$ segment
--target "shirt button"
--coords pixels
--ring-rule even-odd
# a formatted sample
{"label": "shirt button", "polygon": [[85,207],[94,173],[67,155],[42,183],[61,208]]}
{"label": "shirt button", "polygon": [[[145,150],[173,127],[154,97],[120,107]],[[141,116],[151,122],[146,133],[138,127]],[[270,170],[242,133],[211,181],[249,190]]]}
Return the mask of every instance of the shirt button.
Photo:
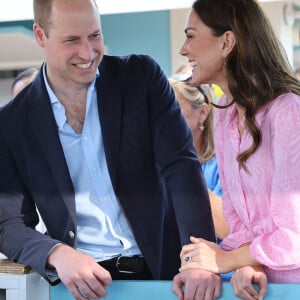
{"label": "shirt button", "polygon": [[69,237],[72,239],[74,239],[75,235],[76,234],[72,231],[69,231]]}
{"label": "shirt button", "polygon": [[83,136],[83,138],[85,141],[89,139],[88,138],[85,134],[85,136]]}

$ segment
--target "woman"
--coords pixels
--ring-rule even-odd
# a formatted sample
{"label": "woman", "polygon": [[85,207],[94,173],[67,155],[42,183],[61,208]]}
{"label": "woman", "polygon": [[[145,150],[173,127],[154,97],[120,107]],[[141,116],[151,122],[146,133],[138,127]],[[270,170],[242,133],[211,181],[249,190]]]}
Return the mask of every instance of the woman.
{"label": "woman", "polygon": [[[288,282],[300,283],[300,181],[300,85],[286,59],[268,20],[255,0],[197,0],[193,5],[185,28],[186,38],[180,53],[187,57],[193,68],[192,84],[215,83],[225,92],[215,112],[215,149],[219,168],[222,190],[223,213],[230,227],[230,233],[222,242],[221,247],[201,239],[191,238],[192,244],[184,246],[181,254],[182,270],[190,268],[200,268],[216,273],[223,273],[236,270],[231,281],[236,295],[242,299],[261,299],[267,290],[267,282]],[[258,291],[251,285],[254,281],[259,287]]]}
{"label": "woman", "polygon": [[210,85],[193,86],[191,83],[192,74],[188,72],[176,74],[168,79],[174,91],[184,117],[191,130],[193,137],[194,145],[200,159],[203,173],[209,192],[213,218],[216,234],[219,239],[223,239],[228,233],[228,225],[223,217],[222,210],[222,204],[221,199],[222,195],[218,169],[214,148],[213,135],[213,114],[212,105],[214,96]]}

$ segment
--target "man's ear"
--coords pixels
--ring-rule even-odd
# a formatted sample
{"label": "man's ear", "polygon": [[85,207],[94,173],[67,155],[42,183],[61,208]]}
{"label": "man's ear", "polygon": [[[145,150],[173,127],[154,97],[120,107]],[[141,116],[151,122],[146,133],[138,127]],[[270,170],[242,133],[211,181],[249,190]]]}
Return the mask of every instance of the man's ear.
{"label": "man's ear", "polygon": [[33,28],[35,38],[38,45],[42,48],[44,48],[45,44],[44,40],[45,40],[46,37],[43,29],[36,23],[34,23]]}
{"label": "man's ear", "polygon": [[234,33],[231,31],[226,31],[223,35],[222,39],[221,50],[222,53],[224,58],[225,58],[229,55],[236,44],[236,41]]}

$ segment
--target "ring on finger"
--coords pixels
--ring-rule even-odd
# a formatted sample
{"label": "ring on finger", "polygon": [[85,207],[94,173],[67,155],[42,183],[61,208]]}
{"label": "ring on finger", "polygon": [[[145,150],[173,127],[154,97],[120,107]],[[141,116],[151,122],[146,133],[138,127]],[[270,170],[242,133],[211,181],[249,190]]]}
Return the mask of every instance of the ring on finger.
{"label": "ring on finger", "polygon": [[185,258],[185,262],[189,262],[192,261],[192,256],[186,256]]}
{"label": "ring on finger", "polygon": [[81,296],[87,299],[91,299],[90,298],[86,296],[84,292],[79,288],[77,288],[77,289]]}

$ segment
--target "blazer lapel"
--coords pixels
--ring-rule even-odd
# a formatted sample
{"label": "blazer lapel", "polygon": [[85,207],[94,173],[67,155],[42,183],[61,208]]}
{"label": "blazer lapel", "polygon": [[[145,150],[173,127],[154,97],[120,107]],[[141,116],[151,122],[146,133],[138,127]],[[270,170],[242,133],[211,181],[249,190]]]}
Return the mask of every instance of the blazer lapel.
{"label": "blazer lapel", "polygon": [[105,61],[101,64],[100,75],[96,82],[99,114],[105,152],[108,167],[111,179],[115,191],[116,193],[117,179],[117,172],[119,156],[120,131],[121,129],[121,111],[122,107],[121,88],[122,84],[120,81],[120,77],[112,66],[108,67]]}
{"label": "blazer lapel", "polygon": [[36,137],[37,143],[37,147],[40,147],[44,156],[47,161],[52,174],[53,180],[58,187],[69,211],[74,224],[76,224],[76,215],[75,204],[74,189],[68,170],[62,147],[59,138],[55,119],[52,110],[49,97],[46,89],[41,86],[38,89],[37,95],[33,96],[29,102],[28,119],[29,124],[33,133]]}

